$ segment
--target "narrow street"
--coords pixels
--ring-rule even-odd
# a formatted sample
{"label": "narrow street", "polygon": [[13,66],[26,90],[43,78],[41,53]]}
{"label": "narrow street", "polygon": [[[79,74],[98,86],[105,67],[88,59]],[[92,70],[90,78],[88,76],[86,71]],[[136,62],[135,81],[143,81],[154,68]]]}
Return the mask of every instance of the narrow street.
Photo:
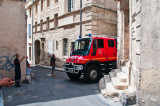
{"label": "narrow street", "polygon": [[65,73],[58,71],[55,72],[56,76],[57,77],[51,77],[47,75],[51,73],[51,70],[49,69],[37,67],[33,67],[32,70],[32,71],[35,75],[35,76],[32,80],[32,84],[28,85],[27,84],[23,84],[21,88],[10,87],[8,88],[3,88],[3,90],[4,102],[5,106],[15,106],[19,105],[24,106],[107,106],[109,105],[106,101],[101,95],[98,90],[98,83],[94,84],[86,84],[82,79],[79,81],[71,81],[67,76]]}

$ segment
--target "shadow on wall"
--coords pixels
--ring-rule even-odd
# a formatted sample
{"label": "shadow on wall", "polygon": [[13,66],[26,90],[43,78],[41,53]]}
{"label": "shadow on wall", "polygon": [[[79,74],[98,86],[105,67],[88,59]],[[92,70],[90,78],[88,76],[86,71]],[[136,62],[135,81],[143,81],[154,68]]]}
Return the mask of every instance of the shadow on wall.
{"label": "shadow on wall", "polygon": [[[51,58],[52,55],[46,52],[40,52],[40,57],[38,58],[36,58],[35,62],[36,60],[36,64],[40,64],[48,66],[50,66],[50,62]],[[55,62],[56,66],[57,67],[62,68],[62,67],[65,62],[66,61],[57,57],[56,58],[56,64]]]}

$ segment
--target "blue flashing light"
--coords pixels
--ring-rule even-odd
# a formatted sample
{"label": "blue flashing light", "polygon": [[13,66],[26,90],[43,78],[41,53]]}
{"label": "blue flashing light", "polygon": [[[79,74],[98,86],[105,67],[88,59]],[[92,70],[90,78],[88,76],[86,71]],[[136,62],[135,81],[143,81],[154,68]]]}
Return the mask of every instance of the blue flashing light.
{"label": "blue flashing light", "polygon": [[81,38],[81,35],[79,35],[79,38]]}
{"label": "blue flashing light", "polygon": [[93,35],[89,34],[87,35],[90,37]]}

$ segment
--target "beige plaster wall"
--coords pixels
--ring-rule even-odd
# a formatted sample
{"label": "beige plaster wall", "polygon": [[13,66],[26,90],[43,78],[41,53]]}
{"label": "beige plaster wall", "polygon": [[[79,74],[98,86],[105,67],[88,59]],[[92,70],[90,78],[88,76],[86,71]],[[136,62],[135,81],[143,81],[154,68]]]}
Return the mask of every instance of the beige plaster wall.
{"label": "beige plaster wall", "polygon": [[[26,56],[26,20],[25,13],[24,2],[13,0],[2,0],[2,2],[0,6],[0,24],[1,22],[0,29],[0,67],[3,67],[3,69],[0,69],[0,75],[3,77],[9,77],[13,79],[14,79],[14,63],[13,65],[14,56],[13,58],[11,57],[15,55],[15,53],[19,53],[21,57],[24,56]],[[21,63],[22,79],[22,81],[25,77],[26,69],[26,62],[25,60]],[[10,61],[7,61],[7,57],[9,60]],[[7,62],[8,64],[4,64]],[[4,57],[5,55],[6,57]]]}
{"label": "beige plaster wall", "polygon": [[[160,42],[160,35],[159,37],[160,29],[160,10],[159,12],[160,1],[154,0],[153,1],[149,0],[142,0],[140,1],[141,5],[141,32],[140,39],[141,37],[140,50],[141,55],[140,58],[140,64],[141,68],[140,73],[140,81],[138,89],[138,104],[141,105],[158,105],[156,106],[160,105],[160,89],[159,91],[160,85],[160,57],[159,59],[160,51],[160,46],[159,48]],[[140,101],[144,101],[143,103]]]}
{"label": "beige plaster wall", "polygon": [[[129,58],[128,62],[130,63],[129,69],[125,71],[131,71],[131,75],[127,76],[131,78],[130,86],[134,88],[135,86],[137,89],[137,105],[139,106],[143,105],[148,106],[160,105],[159,99],[160,97],[159,91],[160,83],[160,70],[159,72],[160,65],[160,61],[159,57],[160,53],[159,44],[160,46],[160,41],[159,34],[160,30],[159,25],[160,27],[160,20],[159,22],[160,17],[159,12],[159,8],[160,2],[155,0],[151,1],[152,0],[131,0],[133,1],[129,1],[129,21],[130,19],[129,26]],[[117,2],[117,6],[118,10],[117,14],[118,18],[117,20],[118,26],[117,24],[118,38],[118,62],[122,57],[123,59],[124,52],[123,52],[125,48],[124,45],[125,39],[123,38],[124,32],[124,22],[123,24],[124,18],[124,13],[125,12],[120,9],[120,2]],[[126,63],[122,67],[120,63],[119,64],[119,68],[124,69],[123,67],[128,67]]]}

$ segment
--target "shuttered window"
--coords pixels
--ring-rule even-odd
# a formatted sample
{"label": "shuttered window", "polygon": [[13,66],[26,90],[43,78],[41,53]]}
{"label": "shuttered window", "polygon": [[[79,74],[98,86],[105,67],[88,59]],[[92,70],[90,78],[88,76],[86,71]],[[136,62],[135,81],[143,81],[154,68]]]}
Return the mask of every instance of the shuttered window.
{"label": "shuttered window", "polygon": [[28,34],[30,38],[31,36],[31,24],[29,24],[28,27]]}

